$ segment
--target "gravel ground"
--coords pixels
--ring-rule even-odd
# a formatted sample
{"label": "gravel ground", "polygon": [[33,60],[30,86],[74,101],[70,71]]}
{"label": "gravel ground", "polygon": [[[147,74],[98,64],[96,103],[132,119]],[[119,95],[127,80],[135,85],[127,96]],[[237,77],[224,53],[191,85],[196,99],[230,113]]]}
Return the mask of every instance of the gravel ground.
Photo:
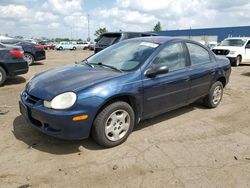
{"label": "gravel ground", "polygon": [[21,186],[26,187],[156,187],[201,187],[205,188],[218,187],[223,188],[236,187],[245,188],[250,187],[250,65],[243,65],[233,69],[229,85],[226,87],[223,99],[219,107],[215,109],[206,109],[200,103],[193,104],[140,123],[125,143],[117,147],[109,149],[104,149],[95,144],[91,139],[79,141],[64,141],[47,136],[27,126],[25,121],[20,115],[18,106],[19,94],[24,87],[26,81],[34,74],[50,68],[72,63],[92,54],[88,51],[48,51],[47,59],[31,67],[27,74],[9,79],[4,87],[0,87],[0,112],[7,113],[0,116],[0,187],[4,188]]}

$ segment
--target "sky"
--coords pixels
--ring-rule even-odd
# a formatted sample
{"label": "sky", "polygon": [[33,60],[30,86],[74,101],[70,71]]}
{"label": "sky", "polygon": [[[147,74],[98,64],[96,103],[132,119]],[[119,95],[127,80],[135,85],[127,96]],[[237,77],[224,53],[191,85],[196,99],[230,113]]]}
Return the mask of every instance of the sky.
{"label": "sky", "polygon": [[101,27],[106,27],[108,31],[151,31],[156,23],[160,20],[163,30],[195,28],[226,27],[224,26],[241,26],[250,25],[250,0],[239,0],[235,1],[229,0],[0,0],[0,34],[7,34],[11,36],[23,36],[27,38],[49,37],[47,38],[65,37],[78,39],[79,38],[86,39],[88,36],[88,16],[89,14],[90,32],[90,37],[93,41],[95,31]]}

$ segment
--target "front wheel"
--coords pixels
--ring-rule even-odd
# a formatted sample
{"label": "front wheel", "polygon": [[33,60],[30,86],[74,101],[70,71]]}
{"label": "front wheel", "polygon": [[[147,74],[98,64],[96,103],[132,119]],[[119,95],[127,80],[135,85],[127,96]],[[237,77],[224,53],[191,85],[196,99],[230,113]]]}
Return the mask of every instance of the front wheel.
{"label": "front wheel", "polygon": [[113,147],[118,145],[124,142],[132,131],[134,126],[135,121],[135,117],[134,112],[132,108],[128,103],[121,101],[117,102],[115,102],[107,106],[99,113],[94,121],[92,131],[92,136],[97,143],[105,147]]}
{"label": "front wheel", "polygon": [[240,65],[241,63],[241,61],[242,59],[240,55],[238,56],[237,57],[234,63],[233,62],[233,66],[237,66],[236,67]]}
{"label": "front wheel", "polygon": [[218,81],[214,83],[210,89],[209,93],[204,99],[204,103],[207,107],[212,108],[216,108],[219,104],[222,98],[223,94],[223,84],[219,81]]}

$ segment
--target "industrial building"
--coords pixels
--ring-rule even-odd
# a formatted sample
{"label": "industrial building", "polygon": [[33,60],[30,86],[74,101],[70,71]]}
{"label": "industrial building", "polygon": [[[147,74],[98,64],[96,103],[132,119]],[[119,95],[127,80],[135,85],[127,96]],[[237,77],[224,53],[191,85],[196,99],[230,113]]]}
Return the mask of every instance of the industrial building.
{"label": "industrial building", "polygon": [[231,37],[250,37],[250,26],[242,26],[238,27],[229,27],[213,28],[193,29],[192,28],[183,30],[168,30],[159,32],[155,32],[158,34],[164,36],[173,36],[177,37],[186,38],[192,39],[197,41],[212,42],[220,42],[226,38]]}

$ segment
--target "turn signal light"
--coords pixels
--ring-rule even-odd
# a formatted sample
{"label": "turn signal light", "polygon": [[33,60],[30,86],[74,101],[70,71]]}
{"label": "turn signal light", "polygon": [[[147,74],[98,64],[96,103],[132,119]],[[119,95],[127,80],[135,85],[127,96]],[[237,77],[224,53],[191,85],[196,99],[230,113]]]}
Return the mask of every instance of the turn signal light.
{"label": "turn signal light", "polygon": [[84,120],[88,118],[88,115],[84,114],[86,115],[82,115],[73,117],[73,121],[77,121]]}

